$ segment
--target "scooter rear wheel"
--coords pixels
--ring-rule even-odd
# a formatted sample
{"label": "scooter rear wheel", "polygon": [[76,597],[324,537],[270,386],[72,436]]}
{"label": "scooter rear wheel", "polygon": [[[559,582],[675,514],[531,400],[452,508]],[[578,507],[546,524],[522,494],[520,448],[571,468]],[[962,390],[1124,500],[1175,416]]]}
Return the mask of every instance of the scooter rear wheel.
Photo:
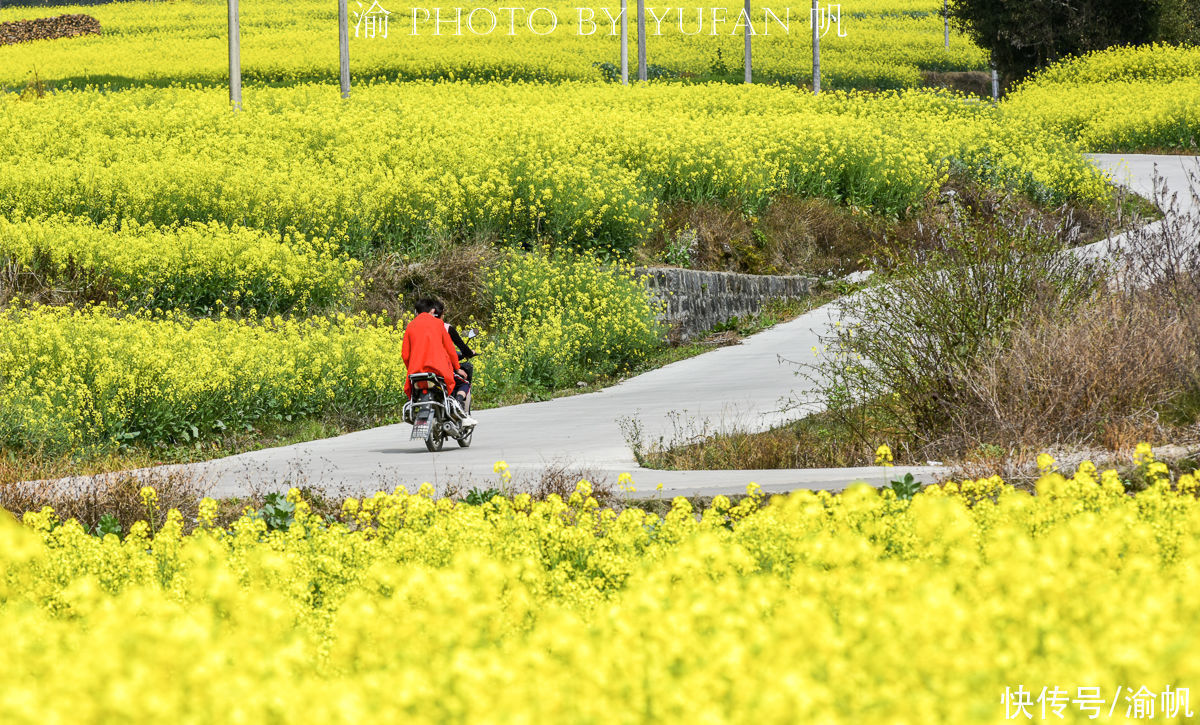
{"label": "scooter rear wheel", "polygon": [[445,441],[445,433],[439,423],[435,422],[431,422],[425,438],[425,443],[429,452],[437,452],[441,450]]}

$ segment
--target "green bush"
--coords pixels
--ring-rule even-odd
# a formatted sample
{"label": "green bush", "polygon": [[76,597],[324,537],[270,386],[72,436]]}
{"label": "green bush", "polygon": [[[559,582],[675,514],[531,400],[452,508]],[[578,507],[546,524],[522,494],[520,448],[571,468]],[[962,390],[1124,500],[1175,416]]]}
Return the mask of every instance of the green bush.
{"label": "green bush", "polygon": [[1159,40],[1171,43],[1200,43],[1200,4],[1192,0],[1162,0],[1162,13],[1159,26]]}

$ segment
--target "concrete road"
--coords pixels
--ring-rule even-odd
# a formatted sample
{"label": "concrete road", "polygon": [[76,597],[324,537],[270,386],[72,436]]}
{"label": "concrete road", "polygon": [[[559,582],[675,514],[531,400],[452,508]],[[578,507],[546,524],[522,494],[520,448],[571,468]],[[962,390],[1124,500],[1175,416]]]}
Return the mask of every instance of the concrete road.
{"label": "concrete road", "polygon": [[[562,467],[615,481],[623,471],[631,474],[640,493],[652,493],[660,482],[669,495],[742,492],[751,480],[770,490],[789,490],[802,487],[839,489],[858,477],[881,483],[890,471],[865,469],[669,472],[639,468],[622,431],[622,421],[637,419],[649,440],[672,440],[707,429],[763,430],[806,415],[809,410],[786,406],[788,397],[812,390],[811,382],[796,374],[795,361],[812,362],[819,335],[833,323],[833,306],[826,306],[733,345],[652,371],[597,392],[476,412],[479,423],[471,447],[462,450],[451,440],[440,453],[429,453],[421,441],[409,441],[410,425],[392,425],[312,442],[253,452],[186,467],[187,471],[213,481],[219,494],[237,494],[251,483],[264,488],[300,481],[340,484],[351,490],[375,490],[402,484],[412,489],[427,480],[443,491],[448,485],[485,486],[498,480],[492,468],[497,460],[506,461],[517,482],[539,476],[547,468]],[[912,469],[915,474],[929,475],[933,469]]]}
{"label": "concrete road", "polygon": [[1146,198],[1150,198],[1153,193],[1153,181],[1156,171],[1171,193],[1178,193],[1182,211],[1193,207],[1195,200],[1189,196],[1188,175],[1200,173],[1200,157],[1181,155],[1134,155],[1112,154],[1089,154],[1088,156],[1096,166],[1110,174],[1113,181]]}
{"label": "concrete road", "polygon": [[[753,480],[770,492],[806,488],[838,490],[859,479],[882,485],[888,476],[910,472],[926,481],[938,476],[939,467],[665,472],[638,468],[621,429],[622,420],[637,419],[648,440],[679,440],[705,429],[763,430],[801,417],[816,408],[785,405],[789,399],[810,399],[814,383],[797,374],[798,364],[814,361],[813,350],[835,322],[836,310],[828,305],[730,346],[649,372],[598,392],[478,412],[479,426],[470,449],[460,449],[450,440],[442,453],[429,453],[421,441],[409,441],[409,425],[387,426],[317,441],[248,453],[194,465],[158,470],[182,470],[212,482],[215,495],[230,495],[303,483],[323,485],[349,492],[367,492],[402,485],[412,489],[428,480],[442,492],[450,485],[486,487],[497,480],[492,467],[499,460],[507,461],[516,482],[535,478],[548,468],[562,467],[615,481],[620,473],[630,472],[640,493],[652,493],[661,482],[664,495],[737,493]],[[1094,162],[1137,192],[1148,195],[1155,165],[1171,190],[1187,194],[1187,163],[1196,164],[1194,157],[1096,155]]]}

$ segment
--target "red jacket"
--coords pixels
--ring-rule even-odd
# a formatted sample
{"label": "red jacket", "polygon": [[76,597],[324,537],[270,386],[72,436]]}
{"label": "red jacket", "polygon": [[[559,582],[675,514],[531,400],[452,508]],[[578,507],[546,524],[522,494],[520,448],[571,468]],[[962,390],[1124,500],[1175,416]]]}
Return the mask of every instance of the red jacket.
{"label": "red jacket", "polygon": [[[448,392],[453,392],[455,385],[454,371],[460,368],[457,352],[443,322],[429,313],[420,313],[405,329],[402,344],[402,358],[409,375],[424,372],[436,373],[444,382]],[[406,376],[405,385],[405,393],[411,397],[411,384]]]}

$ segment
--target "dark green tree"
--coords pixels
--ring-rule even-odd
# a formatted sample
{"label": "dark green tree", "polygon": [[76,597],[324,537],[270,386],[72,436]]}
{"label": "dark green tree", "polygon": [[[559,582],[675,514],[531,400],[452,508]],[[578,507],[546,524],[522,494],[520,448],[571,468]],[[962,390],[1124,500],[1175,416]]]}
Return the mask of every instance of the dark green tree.
{"label": "dark green tree", "polygon": [[1172,43],[1187,43],[1200,44],[1200,0],[1161,0],[1163,6],[1162,17],[1160,24],[1160,40]]}
{"label": "dark green tree", "polygon": [[949,13],[952,21],[979,45],[990,52],[994,64],[1008,82],[1016,81],[1036,70],[1069,56],[1118,45],[1139,45],[1159,39],[1164,5],[1175,0],[949,0]]}

